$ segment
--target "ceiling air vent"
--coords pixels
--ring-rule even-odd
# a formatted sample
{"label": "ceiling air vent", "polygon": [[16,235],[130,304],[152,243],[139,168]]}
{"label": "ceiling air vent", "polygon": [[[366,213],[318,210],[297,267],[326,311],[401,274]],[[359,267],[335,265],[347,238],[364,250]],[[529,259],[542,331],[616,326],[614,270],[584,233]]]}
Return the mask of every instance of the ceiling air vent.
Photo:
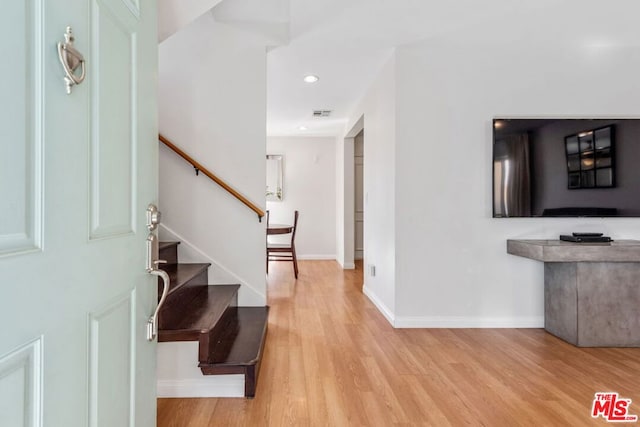
{"label": "ceiling air vent", "polygon": [[331,110],[314,110],[313,113],[313,117],[329,117],[331,113]]}

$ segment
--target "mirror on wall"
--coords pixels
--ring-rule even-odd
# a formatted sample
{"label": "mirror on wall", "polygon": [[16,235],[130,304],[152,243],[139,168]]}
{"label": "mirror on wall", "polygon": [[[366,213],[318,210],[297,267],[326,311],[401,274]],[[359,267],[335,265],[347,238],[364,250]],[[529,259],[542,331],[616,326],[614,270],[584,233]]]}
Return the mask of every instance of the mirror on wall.
{"label": "mirror on wall", "polygon": [[283,155],[266,155],[266,201],[283,201]]}

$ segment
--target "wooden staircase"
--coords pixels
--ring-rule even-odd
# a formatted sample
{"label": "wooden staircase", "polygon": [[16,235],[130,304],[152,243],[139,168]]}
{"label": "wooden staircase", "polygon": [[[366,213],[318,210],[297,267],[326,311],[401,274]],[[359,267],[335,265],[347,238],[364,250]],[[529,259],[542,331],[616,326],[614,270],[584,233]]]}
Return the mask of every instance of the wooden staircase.
{"label": "wooden staircase", "polygon": [[[178,263],[178,246],[180,242],[160,242],[160,259],[167,260],[166,264],[159,265],[169,274],[171,281],[169,295],[159,314],[158,323],[158,342],[181,341],[198,341],[199,347],[197,358],[203,375],[245,374],[245,397],[251,398],[255,396],[259,368],[266,337],[269,307],[237,307],[237,293],[240,285],[209,285],[207,270],[210,264]],[[163,290],[159,282],[159,293]]]}

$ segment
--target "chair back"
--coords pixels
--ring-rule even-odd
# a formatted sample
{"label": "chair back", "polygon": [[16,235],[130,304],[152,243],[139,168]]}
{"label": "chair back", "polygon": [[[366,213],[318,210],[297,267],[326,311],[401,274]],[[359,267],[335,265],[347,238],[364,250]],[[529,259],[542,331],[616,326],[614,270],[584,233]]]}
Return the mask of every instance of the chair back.
{"label": "chair back", "polygon": [[299,216],[299,211],[296,210],[294,213],[294,219],[291,243],[292,248],[294,245],[294,241],[297,229],[298,218]]}

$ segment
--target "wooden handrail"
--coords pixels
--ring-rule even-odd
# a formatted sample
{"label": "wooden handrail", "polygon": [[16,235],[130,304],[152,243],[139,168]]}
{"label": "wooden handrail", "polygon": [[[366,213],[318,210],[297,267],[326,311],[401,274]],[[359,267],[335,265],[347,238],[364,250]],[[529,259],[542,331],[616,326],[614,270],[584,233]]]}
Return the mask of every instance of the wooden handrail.
{"label": "wooden handrail", "polygon": [[201,172],[220,186],[252,210],[258,215],[260,222],[265,214],[265,212],[250,201],[220,178],[211,172],[205,167],[190,156],[161,134],[159,134],[158,137],[160,141],[193,166],[197,173]]}

